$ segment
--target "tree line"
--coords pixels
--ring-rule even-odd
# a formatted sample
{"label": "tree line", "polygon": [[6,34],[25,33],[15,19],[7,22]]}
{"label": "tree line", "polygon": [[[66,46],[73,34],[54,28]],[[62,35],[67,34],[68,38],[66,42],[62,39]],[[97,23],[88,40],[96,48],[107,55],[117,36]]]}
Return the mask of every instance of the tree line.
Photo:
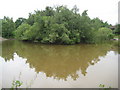
{"label": "tree line", "polygon": [[48,6],[44,9],[46,10],[37,10],[33,12],[35,13],[29,13],[29,17],[27,19],[25,18],[19,18],[14,22],[12,18],[6,17],[5,16],[2,20],[2,37],[7,38],[15,38],[19,40],[31,41],[50,44],[50,43],[59,44],[76,44],[81,42],[84,43],[91,43],[104,42],[104,41],[112,39],[115,33],[118,34],[120,34],[120,26],[119,24],[115,31],[113,34],[113,31],[110,29],[111,25],[106,22],[104,22],[98,18],[91,19],[88,15],[86,10],[81,14],[78,13],[79,10],[75,5],[71,10],[66,7],[67,6],[63,6],[51,7]]}

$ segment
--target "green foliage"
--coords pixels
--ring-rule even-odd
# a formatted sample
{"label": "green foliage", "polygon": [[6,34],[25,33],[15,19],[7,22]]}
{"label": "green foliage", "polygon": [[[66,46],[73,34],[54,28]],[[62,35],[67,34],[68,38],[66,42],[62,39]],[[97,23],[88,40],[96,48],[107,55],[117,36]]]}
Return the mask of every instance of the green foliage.
{"label": "green foliage", "polygon": [[44,43],[64,44],[74,44],[82,42],[85,43],[95,43],[99,41],[109,40],[113,35],[111,31],[111,30],[108,29],[110,25],[106,22],[104,22],[98,18],[90,19],[90,18],[87,13],[87,10],[84,11],[81,15],[78,13],[79,9],[75,6],[71,10],[69,9],[65,6],[58,6],[54,8],[46,6],[45,10],[38,11],[40,10],[38,10],[33,13],[29,13],[29,15],[28,19],[20,18],[17,19],[15,23],[17,29],[16,29],[14,33],[16,38],[20,40],[26,40]]}
{"label": "green foliage", "polygon": [[106,89],[104,84],[100,84],[99,87],[104,89],[100,89],[103,90],[111,90],[111,87],[107,88]]}
{"label": "green foliage", "polygon": [[29,31],[31,26],[27,24],[21,24],[23,25],[19,26],[15,32],[15,38],[22,40],[26,40],[29,39],[27,34]]}
{"label": "green foliage", "polygon": [[13,81],[12,86],[12,88],[17,88],[21,86],[22,86],[23,83],[21,81],[17,80],[15,81]]}
{"label": "green foliage", "polygon": [[97,30],[102,27],[106,27],[109,28],[111,26],[106,22],[104,23],[103,21],[98,18],[93,18],[95,19],[91,20],[92,23],[94,28],[96,28],[96,30]]}
{"label": "green foliage", "polygon": [[116,27],[115,32],[116,34],[120,34],[120,24],[117,24]]}
{"label": "green foliage", "polygon": [[14,33],[15,27],[15,23],[14,23],[12,18],[4,17],[4,19],[2,21],[2,37],[7,38],[13,38],[14,36],[13,31]]}
{"label": "green foliage", "polygon": [[103,84],[101,84],[98,86],[104,88],[106,86]]}
{"label": "green foliage", "polygon": [[15,21],[15,25],[17,29],[21,24],[25,22],[27,20],[24,18],[19,18]]}
{"label": "green foliage", "polygon": [[113,39],[114,35],[111,29],[103,27],[102,29],[101,27],[98,31],[97,36],[97,41],[101,42],[104,41],[108,40]]}

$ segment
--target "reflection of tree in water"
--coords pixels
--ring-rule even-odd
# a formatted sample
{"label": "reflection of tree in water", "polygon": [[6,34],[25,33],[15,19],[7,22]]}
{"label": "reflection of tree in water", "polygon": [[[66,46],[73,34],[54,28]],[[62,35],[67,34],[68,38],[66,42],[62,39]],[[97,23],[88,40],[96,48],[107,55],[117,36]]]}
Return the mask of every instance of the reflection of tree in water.
{"label": "reflection of tree in water", "polygon": [[66,80],[67,77],[70,76],[75,80],[78,78],[78,74],[76,72],[79,70],[81,70],[81,73],[84,75],[86,75],[87,72],[86,71],[89,66],[89,65],[93,65],[99,61],[99,56],[105,56],[107,52],[108,51],[110,50],[112,46],[111,44],[99,45],[83,45],[85,44],[77,45],[72,45],[68,46],[64,45],[50,45],[36,44],[28,43],[17,41],[8,41],[3,43],[3,56],[1,56],[7,59],[5,60],[7,60],[13,57],[14,52],[17,52],[18,55],[22,57],[27,58],[27,62],[30,63],[30,66],[35,68],[36,70],[36,72],[45,72],[47,77],[53,77],[58,79],[62,79]]}

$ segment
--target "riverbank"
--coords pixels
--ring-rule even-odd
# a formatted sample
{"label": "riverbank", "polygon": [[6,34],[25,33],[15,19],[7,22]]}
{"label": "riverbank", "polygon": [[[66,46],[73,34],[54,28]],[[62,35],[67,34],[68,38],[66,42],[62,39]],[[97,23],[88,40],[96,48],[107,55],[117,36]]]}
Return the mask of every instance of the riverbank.
{"label": "riverbank", "polygon": [[0,37],[0,41],[2,41],[7,40],[7,39]]}

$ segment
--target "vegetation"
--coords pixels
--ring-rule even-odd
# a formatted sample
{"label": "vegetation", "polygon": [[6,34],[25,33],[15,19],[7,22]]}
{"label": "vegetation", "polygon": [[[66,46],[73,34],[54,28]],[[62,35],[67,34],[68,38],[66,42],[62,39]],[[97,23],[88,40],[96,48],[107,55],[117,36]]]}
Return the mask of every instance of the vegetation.
{"label": "vegetation", "polygon": [[96,36],[96,42],[99,41],[101,42],[107,40],[112,39],[114,36],[111,29],[104,27],[100,28],[99,29],[97,35],[96,33],[97,38]]}
{"label": "vegetation", "polygon": [[3,17],[5,18],[2,20],[2,37],[9,38],[13,38],[14,36],[13,31],[14,33],[15,27],[15,23],[14,23],[12,18],[7,17]]}
{"label": "vegetation", "polygon": [[104,84],[100,84],[99,87],[104,89],[99,89],[102,90],[111,90],[112,89],[109,85],[109,88],[106,88]]}
{"label": "vegetation", "polygon": [[21,24],[25,22],[27,20],[24,18],[19,18],[15,21],[15,25],[17,29]]}
{"label": "vegetation", "polygon": [[115,33],[119,35],[120,33],[120,24],[117,24],[116,26]]}
{"label": "vegetation", "polygon": [[12,89],[15,88],[20,88],[18,87],[22,86],[23,83],[21,81],[17,80],[15,81],[13,81],[12,85]]}
{"label": "vegetation", "polygon": [[93,43],[102,42],[110,39],[113,38],[113,34],[111,29],[109,29],[110,26],[111,25],[106,22],[104,22],[98,18],[90,19],[90,18],[87,14],[87,10],[85,10],[81,15],[77,12],[79,11],[77,7],[75,5],[71,10],[64,6],[59,6],[54,8],[50,7],[46,7],[46,9],[40,11],[38,10],[33,13],[29,13],[29,15],[28,19],[22,18],[18,18],[14,23],[12,19],[4,17],[3,22],[3,37],[8,38],[14,37],[17,39],[22,40],[33,41],[43,43],[65,44],[76,44],[81,42],[84,43]]}

